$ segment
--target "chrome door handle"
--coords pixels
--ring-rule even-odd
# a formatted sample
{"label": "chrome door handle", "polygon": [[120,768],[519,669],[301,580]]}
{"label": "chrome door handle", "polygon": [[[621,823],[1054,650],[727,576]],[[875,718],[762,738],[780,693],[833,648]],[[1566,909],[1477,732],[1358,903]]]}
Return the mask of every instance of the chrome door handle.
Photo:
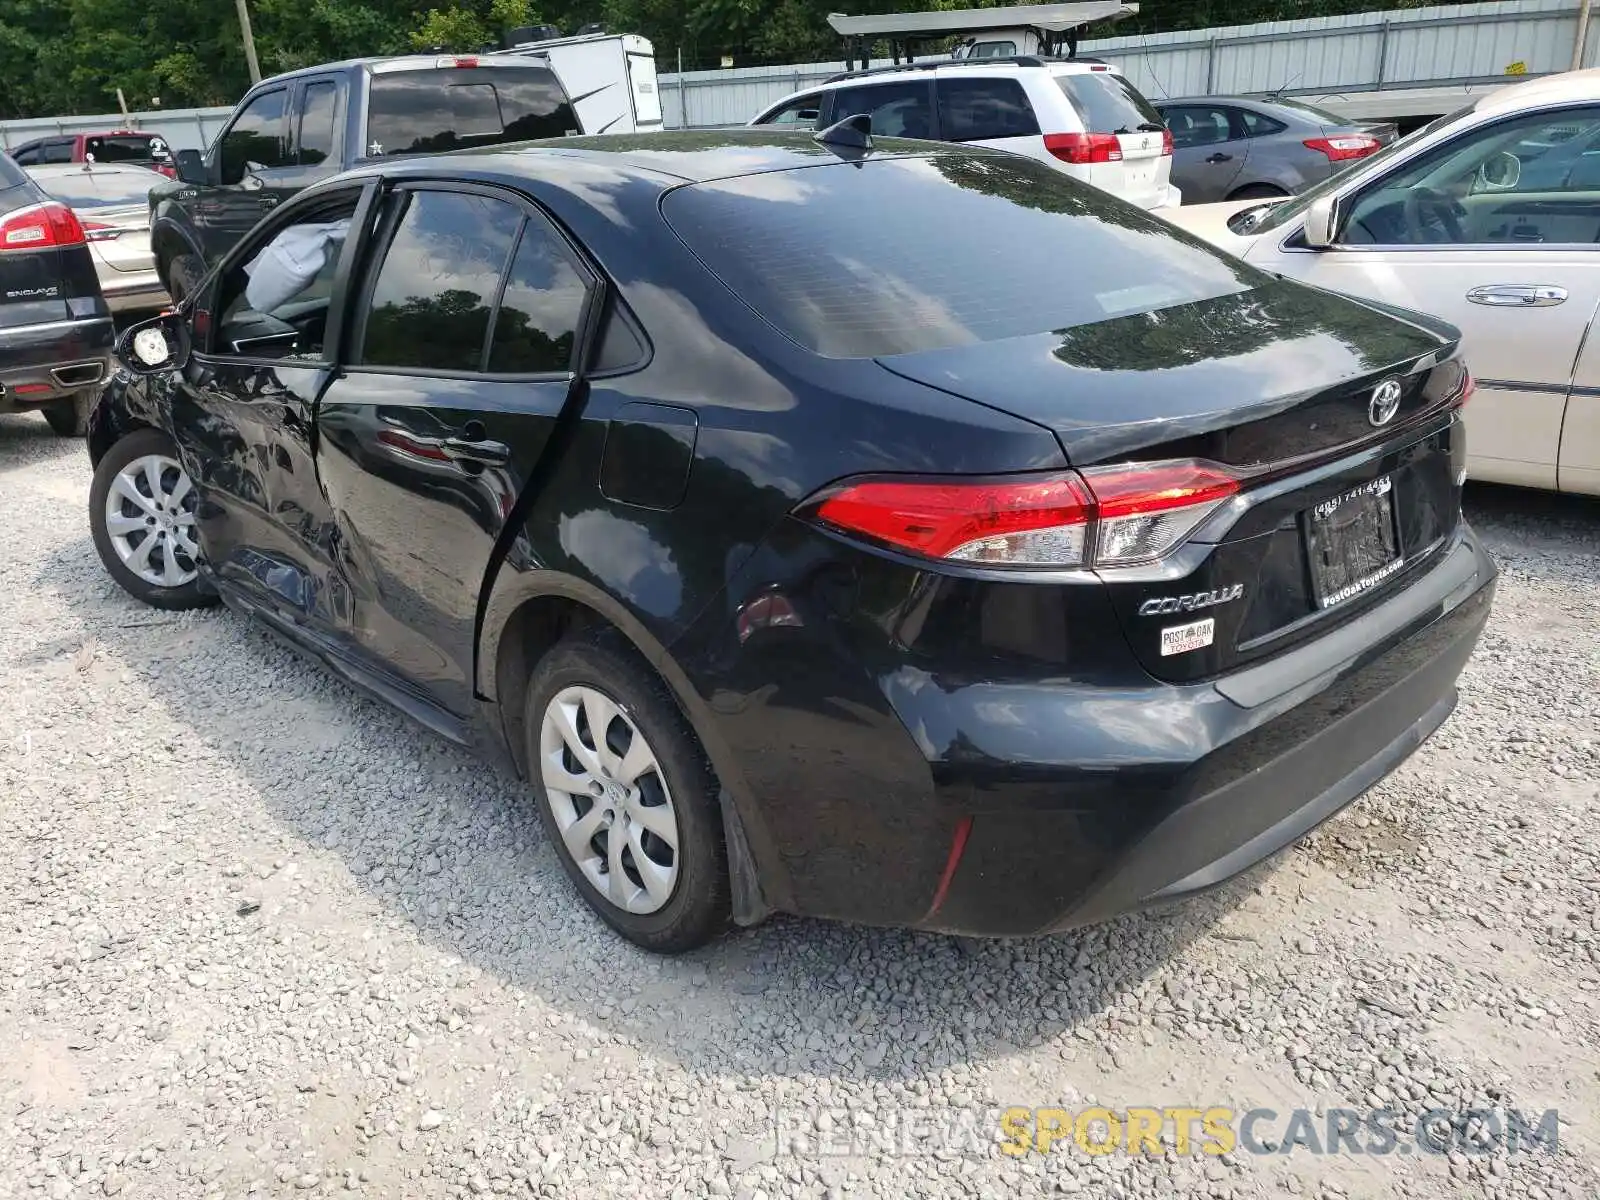
{"label": "chrome door handle", "polygon": [[1509,307],[1547,307],[1562,304],[1568,297],[1567,289],[1549,285],[1485,285],[1471,289],[1466,296],[1468,301],[1479,305]]}

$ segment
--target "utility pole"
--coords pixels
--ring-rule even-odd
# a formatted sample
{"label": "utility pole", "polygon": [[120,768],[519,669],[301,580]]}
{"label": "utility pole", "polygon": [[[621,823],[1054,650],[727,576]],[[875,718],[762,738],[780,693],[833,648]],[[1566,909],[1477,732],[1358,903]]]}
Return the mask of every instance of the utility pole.
{"label": "utility pole", "polygon": [[1571,70],[1578,70],[1583,67],[1585,57],[1587,37],[1591,14],[1592,0],[1582,0],[1579,13],[1577,31]]}
{"label": "utility pole", "polygon": [[237,12],[252,85],[261,82],[261,75],[254,42],[246,0],[236,0]]}

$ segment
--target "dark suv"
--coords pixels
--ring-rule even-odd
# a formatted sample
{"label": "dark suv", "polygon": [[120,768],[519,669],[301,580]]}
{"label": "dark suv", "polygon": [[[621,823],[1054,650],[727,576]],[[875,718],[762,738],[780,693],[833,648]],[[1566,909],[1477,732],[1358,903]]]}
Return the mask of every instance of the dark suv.
{"label": "dark suv", "polygon": [[312,67],[266,79],[246,94],[205,156],[190,148],[177,152],[177,181],[157,186],[150,194],[152,248],[161,282],[175,301],[190,293],[205,271],[269,211],[300,190],[362,162],[581,133],[581,125],[561,81],[547,63],[531,59],[428,55],[355,60]]}
{"label": "dark suv", "polygon": [[99,285],[84,229],[70,208],[49,198],[14,161],[0,153],[0,412],[41,411],[57,434],[83,436],[92,390],[106,376],[113,339],[113,322]]}

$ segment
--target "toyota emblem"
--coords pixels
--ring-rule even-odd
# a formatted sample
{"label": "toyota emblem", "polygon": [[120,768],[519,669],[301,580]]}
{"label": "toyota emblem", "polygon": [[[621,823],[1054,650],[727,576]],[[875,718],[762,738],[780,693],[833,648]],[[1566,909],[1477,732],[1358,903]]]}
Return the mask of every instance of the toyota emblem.
{"label": "toyota emblem", "polygon": [[1382,427],[1391,421],[1399,410],[1402,394],[1402,387],[1398,380],[1389,379],[1378,385],[1373,391],[1369,405],[1369,421],[1375,427]]}

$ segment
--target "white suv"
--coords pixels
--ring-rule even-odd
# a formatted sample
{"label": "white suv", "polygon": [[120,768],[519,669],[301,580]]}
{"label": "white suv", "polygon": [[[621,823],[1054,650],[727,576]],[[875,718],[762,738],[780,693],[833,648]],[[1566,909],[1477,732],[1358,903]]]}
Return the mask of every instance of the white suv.
{"label": "white suv", "polygon": [[870,114],[875,135],[979,144],[1028,155],[1147,210],[1180,205],[1181,193],[1170,183],[1173,141],[1159,113],[1115,67],[1097,61],[1022,57],[944,60],[844,74],[778,102],[748,123],[752,126],[821,129],[853,115]]}

